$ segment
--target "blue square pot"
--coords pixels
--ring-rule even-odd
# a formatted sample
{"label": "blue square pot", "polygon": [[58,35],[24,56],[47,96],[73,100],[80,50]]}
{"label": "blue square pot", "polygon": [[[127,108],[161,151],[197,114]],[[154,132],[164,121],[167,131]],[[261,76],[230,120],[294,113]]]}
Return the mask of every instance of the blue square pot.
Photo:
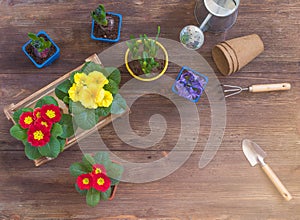
{"label": "blue square pot", "polygon": [[190,71],[194,73],[193,74],[197,75],[199,77],[204,80],[204,83],[202,89],[203,89],[200,95],[195,99],[190,99],[186,97],[182,96],[183,97],[195,103],[198,102],[208,82],[208,77],[186,66],[183,66],[180,71],[172,87],[172,90],[174,93],[179,95],[179,93],[176,87],[176,83],[180,78],[180,77],[182,74],[184,70]]}
{"label": "blue square pot", "polygon": [[113,15],[118,17],[119,18],[118,31],[118,35],[116,39],[99,38],[95,37],[94,32],[95,21],[93,18],[92,23],[91,38],[94,40],[102,41],[104,42],[108,42],[112,43],[117,42],[120,40],[120,35],[122,24],[122,15],[120,14],[109,12],[106,13],[109,15]]}
{"label": "blue square pot", "polygon": [[36,63],[34,59],[26,52],[26,46],[31,43],[32,40],[30,40],[26,43],[23,45],[22,49],[23,51],[26,55],[32,62],[37,68],[42,68],[46,66],[48,66],[52,63],[58,58],[59,58],[60,54],[60,50],[59,48],[54,42],[48,35],[47,33],[42,30],[36,34],[39,35],[44,34],[56,49],[56,52],[54,54],[41,64]]}

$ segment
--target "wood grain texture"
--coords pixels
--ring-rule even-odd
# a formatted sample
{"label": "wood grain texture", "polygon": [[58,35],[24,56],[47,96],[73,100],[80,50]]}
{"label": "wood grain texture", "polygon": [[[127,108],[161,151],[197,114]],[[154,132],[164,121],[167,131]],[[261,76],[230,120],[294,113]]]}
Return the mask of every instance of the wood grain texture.
{"label": "wood grain texture", "polygon": [[[81,159],[83,151],[76,145],[61,154],[58,158],[39,168],[35,168],[32,163],[25,157],[23,145],[8,134],[12,124],[1,112],[0,135],[0,220],[13,219],[145,219],[221,219],[253,220],[268,219],[300,219],[300,69],[300,2],[296,0],[250,0],[241,2],[237,23],[226,33],[219,34],[205,33],[206,40],[202,48],[198,51],[212,67],[221,83],[246,87],[250,85],[289,82],[292,87],[290,91],[263,93],[258,94],[245,92],[226,100],[226,127],[221,146],[212,161],[203,169],[198,168],[199,159],[203,153],[211,131],[211,105],[205,93],[197,104],[200,120],[200,133],[194,151],[184,165],[170,175],[160,180],[144,184],[120,183],[114,201],[103,202],[95,208],[86,207],[84,198],[77,193],[73,187],[75,179],[69,175],[68,169],[70,164]],[[99,1],[37,0],[0,0],[0,108],[12,103],[17,103],[79,65],[89,56],[94,53],[98,54],[111,46],[110,44],[92,41],[90,37],[91,19],[89,13],[98,5]],[[147,163],[163,157],[174,148],[180,133],[180,114],[172,102],[166,98],[158,95],[150,94],[138,99],[131,108],[130,121],[132,129],[140,136],[145,136],[150,133],[149,118],[156,113],[162,115],[167,123],[167,130],[162,140],[148,149],[135,148],[123,142],[116,133],[113,126],[109,125],[100,131],[101,138],[110,151],[125,160],[140,163]],[[193,14],[195,2],[181,0],[153,1],[139,0],[109,1],[103,0],[107,10],[123,14],[123,25],[121,35],[121,42],[127,40],[131,34],[137,36],[144,33],[155,37],[157,25],[161,25],[161,37],[178,41],[180,30],[187,24],[197,24]],[[228,78],[218,73],[211,56],[211,48],[221,41],[253,33],[259,34],[264,43],[265,51],[244,68]],[[43,28],[61,49],[61,57],[46,69],[36,69],[22,52],[21,47],[27,40],[27,32],[37,32]],[[266,161],[272,168],[293,196],[292,200],[287,202],[282,198],[259,167],[251,167],[242,153],[241,142],[245,137],[258,143],[267,153]],[[174,79],[181,68],[171,63],[166,74]],[[122,71],[122,84],[131,79],[127,71]],[[93,139],[89,142],[94,151],[99,148],[99,143]],[[191,132],[187,131],[187,142],[195,138]],[[183,154],[189,149],[185,146],[178,151]]]}

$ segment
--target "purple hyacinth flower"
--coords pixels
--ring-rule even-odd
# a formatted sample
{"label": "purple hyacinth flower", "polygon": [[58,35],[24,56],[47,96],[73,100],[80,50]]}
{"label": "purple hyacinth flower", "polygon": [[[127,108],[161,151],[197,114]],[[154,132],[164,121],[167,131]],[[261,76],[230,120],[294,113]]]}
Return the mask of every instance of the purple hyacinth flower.
{"label": "purple hyacinth flower", "polygon": [[178,95],[191,100],[197,100],[201,95],[203,91],[203,87],[204,87],[206,83],[205,79],[200,76],[197,75],[191,71],[184,71],[179,78],[175,83],[175,86],[178,92]]}

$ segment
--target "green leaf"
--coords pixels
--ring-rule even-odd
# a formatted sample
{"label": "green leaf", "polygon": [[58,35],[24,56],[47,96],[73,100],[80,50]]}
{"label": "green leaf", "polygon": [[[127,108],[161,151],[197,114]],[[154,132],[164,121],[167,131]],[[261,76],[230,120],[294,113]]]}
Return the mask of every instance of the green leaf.
{"label": "green leaf", "polygon": [[104,71],[104,67],[103,69],[102,66],[93,62],[88,62],[82,67],[81,71],[87,74],[89,74],[90,72],[97,71],[102,72]]}
{"label": "green leaf", "polygon": [[76,182],[75,184],[75,189],[78,190],[76,191],[80,193],[80,195],[86,195],[87,194],[87,190],[83,190],[79,189],[78,185],[77,184]]}
{"label": "green leaf", "polygon": [[95,163],[99,164],[103,164],[105,166],[110,162],[111,162],[109,158],[109,156],[108,152],[97,152],[94,156]]}
{"label": "green leaf", "polygon": [[77,163],[73,163],[70,167],[69,170],[71,175],[75,177],[78,177],[79,175],[88,173],[92,171],[91,166],[90,168],[86,167],[81,163],[79,162],[75,162]]}
{"label": "green leaf", "polygon": [[16,124],[18,125],[14,125],[10,130],[10,132],[11,136],[12,136],[18,140],[25,141],[27,138],[27,131],[24,129],[19,126],[21,125]]}
{"label": "green leaf", "polygon": [[61,125],[58,123],[54,123],[56,124],[53,124],[51,131],[51,136],[56,138],[56,137],[61,135],[63,134],[63,130]]}
{"label": "green leaf", "polygon": [[86,203],[90,206],[94,207],[95,206],[99,203],[100,199],[100,191],[95,190],[97,189],[92,188],[88,190],[86,197]]}
{"label": "green leaf", "polygon": [[51,96],[44,96],[42,99],[38,100],[35,106],[35,108],[39,107],[43,107],[41,106],[49,104],[53,104],[57,106],[58,106],[58,102]]}
{"label": "green leaf", "polygon": [[30,144],[26,141],[23,142],[23,143],[25,146],[25,155],[26,155],[28,159],[33,160],[37,159],[42,157],[42,156],[39,152],[38,147],[35,147]]}
{"label": "green leaf", "polygon": [[65,80],[65,81],[58,85],[55,89],[55,93],[57,97],[61,100],[63,100],[65,96],[68,96],[68,92],[72,85],[71,81],[69,80]]}
{"label": "green leaf", "polygon": [[36,41],[39,40],[39,37],[37,36],[33,33],[29,32],[28,35],[28,37],[32,40]]}
{"label": "green leaf", "polygon": [[86,109],[80,102],[76,102],[70,101],[69,104],[69,109],[70,109],[72,113],[77,114],[78,114],[85,111]]}
{"label": "green leaf", "polygon": [[120,180],[122,175],[124,171],[124,169],[122,165],[111,162],[112,163],[110,163],[105,167],[106,169],[106,173],[108,177],[116,180]]}
{"label": "green leaf", "polygon": [[91,166],[95,164],[95,161],[93,157],[89,154],[84,154],[83,159],[82,157],[82,162],[85,167],[93,167]]}
{"label": "green leaf", "polygon": [[117,68],[111,67],[107,67],[105,68],[106,70],[109,74],[108,78],[109,80],[113,80],[117,85],[119,85],[121,81],[121,77],[120,72]]}
{"label": "green leaf", "polygon": [[102,116],[104,117],[110,114],[111,109],[111,105],[108,107],[98,107],[95,111],[95,113],[98,118]]}
{"label": "green leaf", "polygon": [[112,188],[110,187],[106,190],[108,191],[102,192],[100,194],[100,200],[108,200],[110,197],[112,192]]}
{"label": "green leaf", "polygon": [[92,128],[97,124],[98,120],[96,120],[96,117],[95,110],[89,109],[85,109],[85,111],[78,114],[75,114],[74,112],[74,119],[76,123],[78,126],[79,127],[85,130],[91,129]]}
{"label": "green leaf", "polygon": [[63,114],[59,123],[61,125],[63,133],[59,135],[59,137],[66,138],[73,136],[75,131],[77,127],[75,121],[73,124],[73,119],[71,115],[67,114]]}
{"label": "green leaf", "polygon": [[22,113],[27,112],[33,112],[33,109],[31,108],[21,108],[23,109],[19,109],[13,113],[13,119],[17,124],[19,121],[19,119]]}
{"label": "green leaf", "polygon": [[109,91],[113,94],[117,94],[119,90],[118,84],[112,80],[110,79],[109,78],[109,83],[104,86],[103,88],[108,91]]}
{"label": "green leaf", "polygon": [[41,147],[38,148],[39,153],[43,156],[49,157],[52,158],[56,158],[59,154],[61,149],[60,147],[60,143],[55,137],[51,137],[50,140],[45,146]]}
{"label": "green leaf", "polygon": [[64,148],[64,147],[66,144],[66,139],[64,139],[59,137],[57,138],[60,143],[60,152],[63,152]]}
{"label": "green leaf", "polygon": [[125,100],[120,94],[116,94],[118,95],[115,95],[113,102],[112,101],[111,112],[113,114],[120,114],[124,112],[127,108],[127,105]]}
{"label": "green leaf", "polygon": [[70,100],[69,96],[65,96],[62,100],[66,105],[69,105]]}
{"label": "green leaf", "polygon": [[115,185],[119,184],[120,180],[115,180],[117,179],[110,178],[111,182],[111,186],[115,186]]}

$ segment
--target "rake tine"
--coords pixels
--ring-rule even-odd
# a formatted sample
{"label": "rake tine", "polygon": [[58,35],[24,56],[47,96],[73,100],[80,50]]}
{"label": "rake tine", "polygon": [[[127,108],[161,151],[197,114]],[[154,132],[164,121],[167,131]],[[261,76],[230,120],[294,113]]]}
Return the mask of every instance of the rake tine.
{"label": "rake tine", "polygon": [[[240,93],[244,90],[243,88],[239,86],[227,85],[223,85],[223,88],[226,88],[226,87],[230,89],[225,89],[224,92],[225,93],[229,93],[231,94],[225,95],[225,98],[227,98],[231,96],[236,95]],[[231,91],[232,93],[230,93]]]}

